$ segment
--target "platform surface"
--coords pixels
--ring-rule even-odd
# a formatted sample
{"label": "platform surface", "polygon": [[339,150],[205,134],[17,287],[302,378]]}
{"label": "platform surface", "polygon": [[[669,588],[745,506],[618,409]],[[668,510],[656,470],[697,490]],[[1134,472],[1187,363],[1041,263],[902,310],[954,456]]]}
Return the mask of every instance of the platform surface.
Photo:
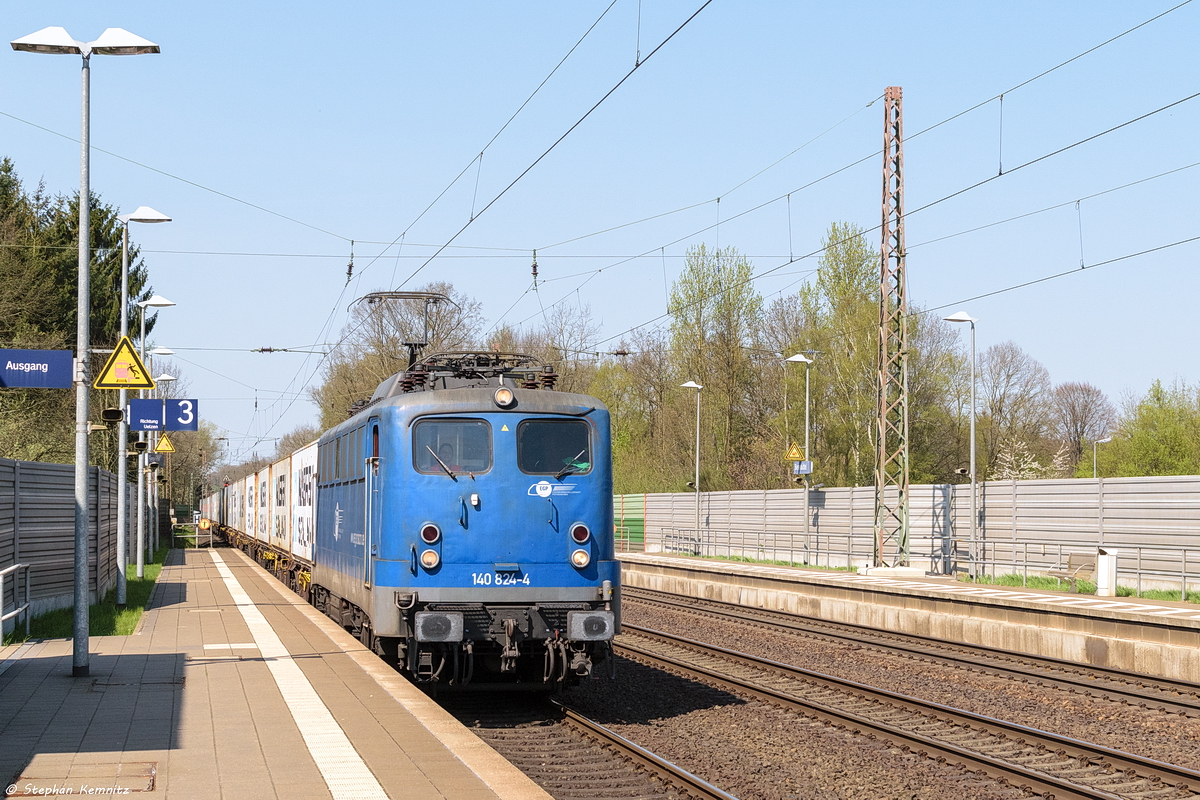
{"label": "platform surface", "polygon": [[962,582],[952,576],[894,577],[861,574],[838,570],[824,570],[665,554],[621,553],[620,558],[628,564],[665,565],[679,569],[787,581],[961,599],[968,602],[1059,609],[1066,613],[1170,624],[1200,630],[1200,604],[1128,597],[1106,597],[1068,592]]}
{"label": "platform surface", "polygon": [[549,796],[331,621],[311,608],[235,549],[173,550],[157,584],[151,603],[135,635],[91,638],[89,677],[72,678],[72,641],[56,640],[0,648],[0,782],[12,797],[96,793],[169,798],[384,798],[470,800],[522,800]]}

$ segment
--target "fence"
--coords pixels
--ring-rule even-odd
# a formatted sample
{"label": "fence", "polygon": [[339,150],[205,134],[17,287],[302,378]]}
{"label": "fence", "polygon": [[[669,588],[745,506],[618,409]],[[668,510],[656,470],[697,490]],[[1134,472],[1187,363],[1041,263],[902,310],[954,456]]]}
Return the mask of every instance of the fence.
{"label": "fence", "polygon": [[[979,517],[975,541],[971,541],[969,484],[918,485],[910,488],[910,563],[935,573],[1042,574],[1073,552],[1095,552],[1097,547],[1118,551],[1118,575],[1123,584],[1140,588],[1200,588],[1200,476],[985,482],[979,485]],[[756,558],[838,568],[869,563],[873,553],[874,487],[845,487],[811,491],[808,533],[804,535],[804,489],[700,493],[701,526],[696,530],[696,494],[686,493],[617,496],[614,508],[617,531],[625,530],[628,549]]]}
{"label": "fence", "polygon": [[[0,570],[19,563],[29,565],[26,576],[32,613],[36,615],[52,609],[73,606],[74,566],[74,465],[0,459]],[[117,483],[113,474],[92,466],[89,470],[89,592],[94,601],[115,584],[117,559],[116,549]],[[4,582],[0,610],[8,610],[19,605],[16,580]],[[4,630],[12,628],[9,621]]]}

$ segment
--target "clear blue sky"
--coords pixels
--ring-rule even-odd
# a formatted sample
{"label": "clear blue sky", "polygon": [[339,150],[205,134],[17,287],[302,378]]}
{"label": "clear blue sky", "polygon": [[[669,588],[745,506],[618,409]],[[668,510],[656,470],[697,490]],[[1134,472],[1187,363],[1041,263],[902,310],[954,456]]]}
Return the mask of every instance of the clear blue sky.
{"label": "clear blue sky", "polygon": [[[1195,46],[1200,29],[1200,2],[1193,2],[1020,88],[1016,86],[1174,6],[1174,2],[885,3],[856,0],[832,4],[714,0],[404,288],[442,279],[483,301],[488,322],[537,324],[538,298],[528,292],[530,252],[537,247],[544,301],[586,302],[608,338],[660,316],[688,245],[736,245],[765,276],[757,286],[768,300],[804,281],[816,259],[788,260],[815,251],[830,221],[879,224],[883,90],[903,86],[910,302],[978,316],[979,348],[1011,339],[1048,367],[1053,381],[1092,381],[1112,397],[1144,392],[1153,380],[1199,379],[1195,351],[1198,241],[981,299],[966,299],[1064,271],[1097,263],[1199,236],[1196,167],[1096,197],[1091,195],[1196,163],[1200,97],[1038,162],[1021,165],[1200,92]],[[256,347],[299,348],[336,340],[351,300],[369,291],[396,287],[559,138],[632,69],[640,45],[642,59],[704,3],[620,0],[474,167],[413,224],[607,8],[609,2],[261,4],[211,0],[205,4],[47,2],[6,7],[3,28],[7,41],[55,25],[86,41],[119,26],[160,44],[161,55],[92,58],[92,189],[125,213],[146,204],[175,218],[171,225],[133,226],[158,292],[179,304],[163,312],[154,339],[172,349],[205,418],[228,432],[234,454],[272,451],[274,438],[317,416],[306,396],[321,356],[246,353]],[[79,57],[6,52],[0,58],[0,154],[12,158],[26,184],[68,194],[79,187]],[[558,243],[688,206],[692,209],[565,244]],[[1007,174],[915,214],[916,209],[997,175],[1001,159]],[[926,133],[917,133],[1005,92],[1003,106],[994,100]],[[970,233],[966,231],[1060,204],[1057,209]],[[353,239],[356,280],[344,284]],[[802,147],[748,184],[743,181]]]}

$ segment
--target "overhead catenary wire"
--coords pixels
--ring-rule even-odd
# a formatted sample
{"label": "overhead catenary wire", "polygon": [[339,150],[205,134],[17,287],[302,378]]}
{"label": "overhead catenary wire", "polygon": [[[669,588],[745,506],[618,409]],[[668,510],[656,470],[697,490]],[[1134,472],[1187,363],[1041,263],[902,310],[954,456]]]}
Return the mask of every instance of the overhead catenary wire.
{"label": "overhead catenary wire", "polygon": [[[421,271],[473,223],[502,197],[564,140],[615,92],[624,84],[641,65],[637,65],[632,69],[548,148],[524,170],[504,189],[485,205],[473,219],[469,221],[407,278],[399,284],[401,288]],[[713,0],[706,0],[703,4],[650,52],[642,62],[643,65],[668,43],[706,8]],[[295,402],[294,398],[268,428],[268,433]],[[338,342],[339,346],[362,325],[361,324],[345,332]],[[319,361],[312,374],[314,377],[321,364],[330,356],[325,355]],[[297,377],[305,367],[308,356],[297,373]],[[289,390],[295,381],[295,377],[288,385]],[[325,336],[323,327],[321,336]],[[338,304],[342,296],[339,295]]]}
{"label": "overhead catenary wire", "polygon": [[[1199,97],[1200,92],[1197,92],[1094,134],[1024,162],[1000,175],[993,175],[919,206],[904,213],[904,219],[910,217],[974,190],[1026,168],[1062,154],[1107,135],[1149,118]],[[754,275],[744,281],[738,282],[733,286],[741,286],[747,281],[755,281],[789,265],[798,259],[789,257],[789,260],[773,268]],[[744,216],[785,198],[785,193],[733,216],[729,220]],[[671,241],[669,245],[697,236],[714,227],[710,225]],[[822,252],[827,248],[819,248],[799,258],[807,258]],[[877,231],[880,225],[870,227],[863,232]],[[584,284],[604,270],[600,269],[587,279]],[[569,294],[556,301],[553,305],[563,301]],[[662,318],[657,316],[651,322]],[[645,252],[637,257],[645,257]]]}
{"label": "overhead catenary wire", "polygon": [[631,69],[590,108],[540,155],[482,208],[477,216],[470,220],[451,236],[449,240],[401,283],[401,287],[405,285],[417,275],[445,249],[467,230],[473,223],[505,195],[589,117],[639,69],[652,58],[706,8],[714,0],[706,0],[703,4],[650,52],[642,62]]}

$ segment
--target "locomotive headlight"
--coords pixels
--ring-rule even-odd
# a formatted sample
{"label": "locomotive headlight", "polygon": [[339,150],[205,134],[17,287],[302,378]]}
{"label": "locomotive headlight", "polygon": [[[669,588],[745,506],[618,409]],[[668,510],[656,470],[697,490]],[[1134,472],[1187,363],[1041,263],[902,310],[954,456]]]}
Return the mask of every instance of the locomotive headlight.
{"label": "locomotive headlight", "polygon": [[441,532],[438,526],[433,523],[426,523],[422,528],[420,534],[422,540],[427,544],[431,545],[437,542],[441,536]]}
{"label": "locomotive headlight", "polygon": [[505,387],[501,387],[496,390],[494,394],[494,402],[498,407],[506,409],[514,406],[516,401],[513,391],[509,388]]}
{"label": "locomotive headlight", "polygon": [[440,562],[440,556],[434,549],[427,549],[421,553],[420,558],[421,564],[427,569],[431,570],[437,567]]}
{"label": "locomotive headlight", "polygon": [[586,550],[578,549],[573,551],[570,557],[571,563],[577,568],[581,569],[587,566],[590,562],[590,555]]}
{"label": "locomotive headlight", "polygon": [[582,523],[578,523],[571,527],[571,538],[578,544],[584,544],[590,537],[590,531],[586,525]]}

